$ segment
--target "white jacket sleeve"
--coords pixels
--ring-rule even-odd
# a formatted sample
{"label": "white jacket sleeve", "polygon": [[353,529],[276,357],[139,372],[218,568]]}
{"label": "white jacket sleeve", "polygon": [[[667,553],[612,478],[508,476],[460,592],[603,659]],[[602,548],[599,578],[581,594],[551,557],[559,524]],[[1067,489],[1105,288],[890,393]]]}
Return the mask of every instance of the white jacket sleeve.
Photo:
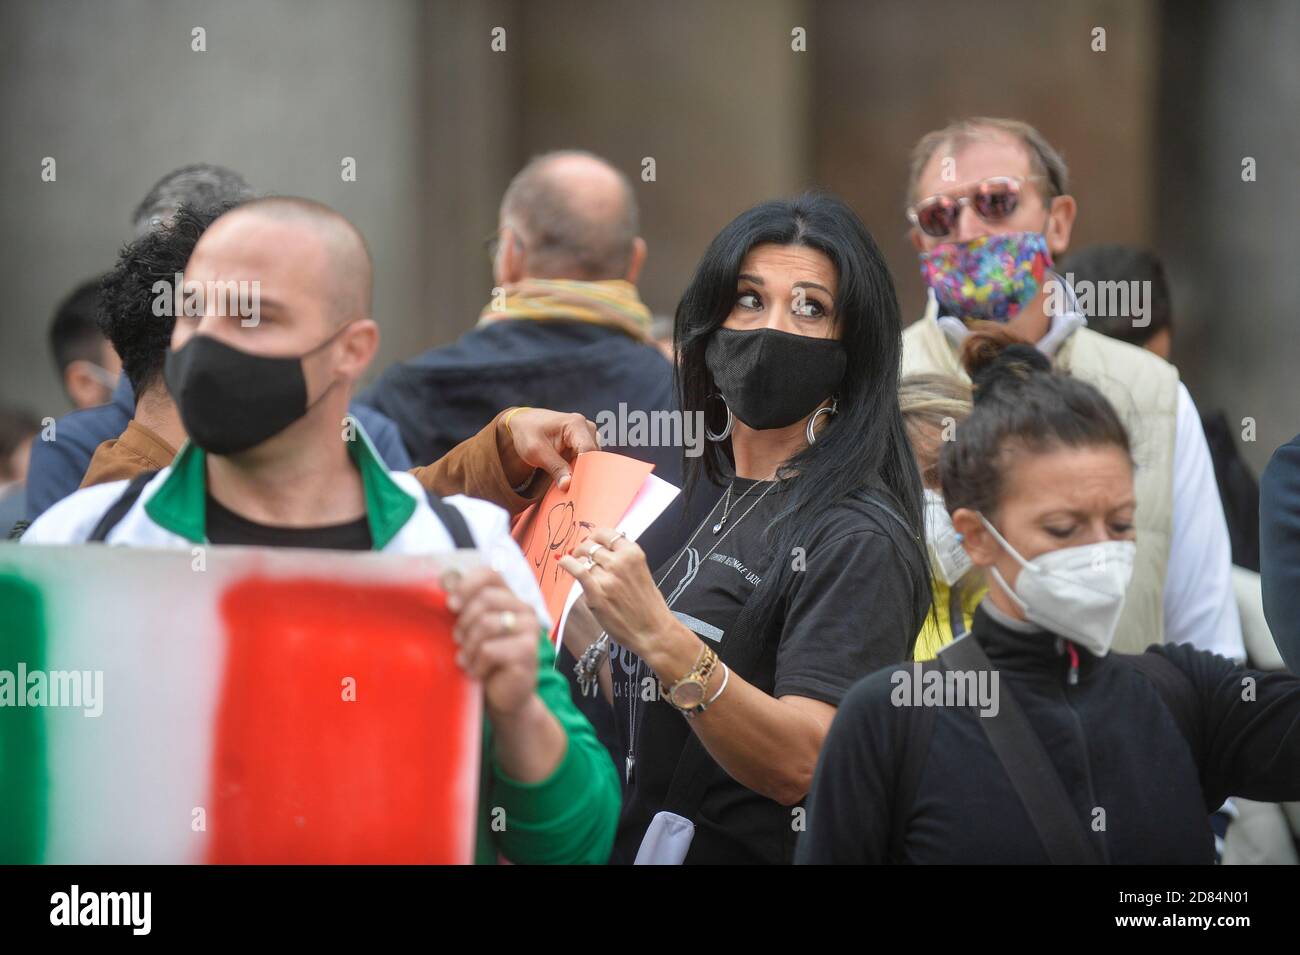
{"label": "white jacket sleeve", "polygon": [[69,544],[84,543],[105,513],[122,494],[130,481],[122,480],[80,489],[51,506],[28,528],[20,539],[21,544]]}
{"label": "white jacket sleeve", "polygon": [[1231,575],[1231,545],[1208,446],[1196,407],[1185,386],[1179,382],[1173,469],[1173,498],[1171,544],[1163,597],[1165,642],[1184,643],[1242,662],[1246,657]]}

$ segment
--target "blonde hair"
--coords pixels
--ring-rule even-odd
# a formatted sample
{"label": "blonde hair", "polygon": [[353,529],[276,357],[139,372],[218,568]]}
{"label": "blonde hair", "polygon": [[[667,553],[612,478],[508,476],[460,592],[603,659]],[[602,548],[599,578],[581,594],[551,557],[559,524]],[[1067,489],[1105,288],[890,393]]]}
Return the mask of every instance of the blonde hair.
{"label": "blonde hair", "polygon": [[991,117],[973,117],[952,122],[943,128],[925,134],[912,149],[907,196],[908,205],[920,198],[915,193],[922,171],[936,152],[945,147],[961,147],[970,142],[988,138],[990,132],[1005,134],[1021,143],[1028,153],[1032,172],[1047,182],[1045,193],[1048,200],[1067,194],[1069,185],[1067,165],[1064,160],[1039,131],[1029,124],[1019,120]]}
{"label": "blonde hair", "polygon": [[972,387],[960,379],[940,374],[927,373],[906,376],[900,381],[899,400],[905,428],[924,484],[930,487],[939,487],[938,465],[944,430],[966,419],[973,409]]}

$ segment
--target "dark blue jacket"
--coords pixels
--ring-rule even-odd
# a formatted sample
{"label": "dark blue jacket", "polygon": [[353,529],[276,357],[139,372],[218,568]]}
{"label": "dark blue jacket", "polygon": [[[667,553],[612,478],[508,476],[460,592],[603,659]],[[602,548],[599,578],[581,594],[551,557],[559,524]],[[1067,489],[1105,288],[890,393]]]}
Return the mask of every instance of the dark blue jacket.
{"label": "dark blue jacket", "polygon": [[[118,437],[134,415],[134,395],[128,379],[122,375],[109,403],[72,412],[55,421],[53,440],[45,441],[38,438],[33,442],[26,484],[26,520],[33,521],[52,505],[77,490],[87,470],[95,449],[104,441]],[[351,409],[388,466],[394,470],[407,470],[412,466],[393,422],[370,408],[354,403]]]}
{"label": "dark blue jacket", "polygon": [[1264,610],[1272,634],[1279,651],[1292,673],[1300,674],[1300,435],[1276,450],[1262,476],[1260,490],[1260,559]]}
{"label": "dark blue jacket", "polygon": [[[674,407],[671,365],[657,349],[610,328],[586,322],[504,320],[471,330],[453,344],[428,350],[412,360],[391,366],[361,399],[395,420],[413,460],[431,462],[482,429],[504,408],[521,405],[582,414],[594,421],[602,410],[617,414],[622,401],[630,411],[668,410]],[[680,486],[682,448],[644,447],[613,447],[609,449],[656,464],[655,474]]]}
{"label": "dark blue jacket", "polygon": [[[411,360],[392,366],[359,398],[394,419],[413,461],[430,463],[486,426],[501,410],[514,405],[580,413],[597,423],[602,411],[618,417],[622,402],[628,414],[676,409],[671,363],[653,346],[636,341],[622,332],[590,322],[550,320],[502,320],[471,330],[453,344],[429,350]],[[676,550],[722,492],[712,488],[697,494],[686,508],[681,498],[639,539],[652,569]],[[655,464],[654,474],[680,488],[683,483],[684,448],[606,443],[604,448]]]}

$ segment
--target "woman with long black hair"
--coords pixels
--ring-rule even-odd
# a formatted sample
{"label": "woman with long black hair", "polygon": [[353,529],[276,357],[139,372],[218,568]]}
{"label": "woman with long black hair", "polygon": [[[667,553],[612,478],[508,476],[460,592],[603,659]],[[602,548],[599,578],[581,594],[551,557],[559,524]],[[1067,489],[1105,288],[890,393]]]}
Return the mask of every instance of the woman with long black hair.
{"label": "woman with long black hair", "polygon": [[624,749],[625,798],[614,862],[790,862],[818,752],[840,699],[857,678],[908,657],[930,599],[921,487],[897,402],[901,335],[895,290],[882,255],[859,219],[844,203],[826,195],[808,195],[759,205],[736,218],[711,243],[677,309],[674,334],[682,409],[705,414],[710,442],[702,457],[687,459],[687,493],[724,488],[711,512],[653,576],[638,545],[608,529],[598,529],[561,564],[579,579],[596,626],[584,628],[579,611],[565,640],[580,657],[580,677],[596,678],[614,708]]}

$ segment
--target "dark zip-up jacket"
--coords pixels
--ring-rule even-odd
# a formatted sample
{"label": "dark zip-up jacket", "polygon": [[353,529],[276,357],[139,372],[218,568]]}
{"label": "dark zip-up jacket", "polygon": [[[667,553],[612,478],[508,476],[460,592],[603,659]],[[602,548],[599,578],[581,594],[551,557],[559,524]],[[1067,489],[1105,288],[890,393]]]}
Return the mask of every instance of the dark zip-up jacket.
{"label": "dark zip-up jacket", "polygon": [[[1230,795],[1273,802],[1300,798],[1300,680],[1288,673],[1249,670],[1219,656],[1184,645],[1153,646],[1141,655],[1069,653],[1067,642],[1044,631],[1021,632],[997,622],[981,606],[971,630],[998,672],[1000,692],[1013,694],[1045,748],[1101,861],[1119,864],[1213,863],[1214,841],[1207,817]],[[807,830],[799,839],[796,861],[804,863],[1048,863],[1048,858],[1028,816],[984,734],[975,707],[935,706],[930,734],[915,733],[922,707],[897,705],[902,672],[914,679],[912,663],[881,670],[856,684],[843,701],[825,743],[807,805]],[[920,763],[912,785],[904,785],[909,747]],[[1078,656],[1078,683],[1068,682],[1073,656]],[[922,665],[922,674],[941,666],[933,661]]]}
{"label": "dark zip-up jacket", "polygon": [[[657,476],[681,488],[685,453],[698,454],[703,448],[664,443],[664,412],[676,410],[672,366],[652,345],[633,339],[622,331],[583,321],[502,320],[474,328],[452,344],[429,350],[413,359],[392,366],[359,399],[395,421],[413,461],[433,462],[487,425],[506,407],[525,406],[580,413],[600,426],[606,421],[624,420],[627,426],[606,429],[604,449],[652,463]],[[652,568],[672,556],[717,499],[706,492],[685,500],[680,497],[638,540]],[[652,422],[638,434],[636,420]],[[693,433],[695,441],[703,441],[702,433]]]}

